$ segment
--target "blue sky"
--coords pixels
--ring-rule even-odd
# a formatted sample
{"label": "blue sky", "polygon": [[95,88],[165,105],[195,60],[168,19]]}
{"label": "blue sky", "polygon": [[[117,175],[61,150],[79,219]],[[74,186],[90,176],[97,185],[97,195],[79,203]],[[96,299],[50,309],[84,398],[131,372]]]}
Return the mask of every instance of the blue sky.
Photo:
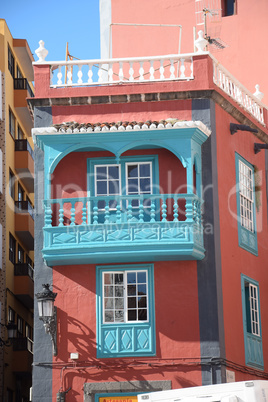
{"label": "blue sky", "polygon": [[45,47],[49,52],[46,61],[52,61],[65,60],[66,42],[69,42],[69,51],[71,55],[81,59],[91,59],[100,58],[100,40],[99,17],[99,0],[64,0],[48,0],[45,2],[37,0],[1,0],[0,11],[0,18],[5,19],[13,37],[27,40],[35,59],[37,58],[34,52],[39,46],[38,42],[42,39],[45,43]]}

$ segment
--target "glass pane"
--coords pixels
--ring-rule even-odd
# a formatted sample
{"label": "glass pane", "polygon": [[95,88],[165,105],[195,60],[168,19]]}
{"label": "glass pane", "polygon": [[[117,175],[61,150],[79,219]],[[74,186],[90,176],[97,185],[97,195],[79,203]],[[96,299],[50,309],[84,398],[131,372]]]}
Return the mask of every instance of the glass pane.
{"label": "glass pane", "polygon": [[114,298],[112,297],[106,297],[108,298],[104,298],[104,305],[105,309],[113,309],[114,307]]}
{"label": "glass pane", "polygon": [[123,309],[124,307],[124,299],[122,298],[115,298],[115,309]]}
{"label": "glass pane", "polygon": [[107,182],[105,181],[97,181],[97,195],[107,195]]}
{"label": "glass pane", "polygon": [[140,164],[140,177],[150,177],[150,164],[148,163],[146,164]]}
{"label": "glass pane", "polygon": [[127,282],[128,284],[132,283],[136,283],[136,273],[129,272],[128,274],[127,272]]}
{"label": "glass pane", "polygon": [[128,285],[128,296],[132,295],[136,295],[136,285]]}
{"label": "glass pane", "polygon": [[139,297],[138,300],[138,305],[139,309],[141,307],[145,308],[143,307],[147,307],[147,298],[145,297]]}
{"label": "glass pane", "polygon": [[110,180],[113,179],[119,179],[119,167],[117,166],[109,166],[108,169],[108,176]]}
{"label": "glass pane", "polygon": [[113,286],[105,286],[104,289],[104,296],[107,297],[112,297],[114,296],[113,292],[114,288]]}
{"label": "glass pane", "polygon": [[117,310],[119,311],[115,311],[115,322],[124,322],[124,312],[121,310]]}
{"label": "glass pane", "polygon": [[106,309],[105,313],[105,317],[104,318],[105,322],[114,322],[114,314],[113,310],[107,311]]}
{"label": "glass pane", "polygon": [[140,179],[140,191],[141,193],[146,192],[150,193],[151,189],[151,185],[150,180],[149,178],[144,178],[146,179]]}
{"label": "glass pane", "polygon": [[136,298],[137,297],[128,297],[128,308],[135,308],[137,307]]}
{"label": "glass pane", "polygon": [[139,309],[138,312],[138,319],[141,321],[146,321],[147,319],[147,310],[145,309]]}
{"label": "glass pane", "polygon": [[128,165],[128,177],[138,177],[138,165]]}
{"label": "glass pane", "polygon": [[138,295],[146,295],[146,285],[144,284],[140,285],[138,285]]}
{"label": "glass pane", "polygon": [[132,193],[136,194],[140,192],[139,191],[138,179],[129,179],[128,182],[128,193],[131,194],[129,193],[134,194]]}
{"label": "glass pane", "polygon": [[104,284],[112,284],[113,282],[113,273],[105,273],[104,276]]}
{"label": "glass pane", "polygon": [[123,286],[115,286],[115,296],[118,297],[123,297],[124,291],[124,290]]}
{"label": "glass pane", "polygon": [[138,278],[138,283],[146,283],[146,272],[142,271],[143,272],[138,272],[137,276]]}
{"label": "glass pane", "polygon": [[102,166],[104,167],[96,167],[96,176],[97,180],[103,179],[102,180],[107,178],[107,173],[106,166]]}
{"label": "glass pane", "polygon": [[136,321],[137,317],[137,314],[136,310],[128,310],[128,321]]}
{"label": "glass pane", "polygon": [[123,274],[115,274],[114,281],[115,284],[123,284]]}
{"label": "glass pane", "polygon": [[117,180],[112,180],[114,181],[109,181],[108,186],[109,184],[109,195],[118,194],[119,194],[119,181]]}

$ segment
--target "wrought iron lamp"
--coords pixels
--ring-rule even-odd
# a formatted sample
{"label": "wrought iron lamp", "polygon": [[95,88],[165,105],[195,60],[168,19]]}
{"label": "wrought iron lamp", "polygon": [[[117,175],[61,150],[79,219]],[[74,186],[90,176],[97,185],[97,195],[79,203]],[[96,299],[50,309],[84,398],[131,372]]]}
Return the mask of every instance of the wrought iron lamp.
{"label": "wrought iron lamp", "polygon": [[1,324],[1,326],[3,326],[7,328],[8,338],[9,339],[5,340],[0,337],[0,347],[6,346],[10,346],[12,345],[12,341],[17,335],[17,325],[14,323],[10,323],[6,325]]}
{"label": "wrought iron lamp", "polygon": [[43,291],[36,294],[37,301],[38,305],[39,319],[43,321],[46,333],[50,334],[53,346],[53,353],[55,357],[57,354],[57,309],[54,305],[54,303],[57,293],[52,292],[49,288],[50,284],[43,284]]}

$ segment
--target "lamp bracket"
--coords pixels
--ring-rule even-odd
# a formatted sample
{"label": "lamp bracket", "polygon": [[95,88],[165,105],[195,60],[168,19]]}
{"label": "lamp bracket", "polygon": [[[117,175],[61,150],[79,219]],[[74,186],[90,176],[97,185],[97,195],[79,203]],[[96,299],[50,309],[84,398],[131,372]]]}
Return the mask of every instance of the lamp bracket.
{"label": "lamp bracket", "polygon": [[50,335],[53,347],[53,355],[56,356],[57,354],[57,308],[58,307],[54,306],[54,313],[53,317],[43,317],[39,319],[42,320],[45,328],[45,332]]}
{"label": "lamp bracket", "polygon": [[254,129],[247,125],[240,124],[230,123],[230,129],[231,135],[235,134],[238,130],[245,131],[253,132],[254,133],[258,133],[258,130],[256,129]]}

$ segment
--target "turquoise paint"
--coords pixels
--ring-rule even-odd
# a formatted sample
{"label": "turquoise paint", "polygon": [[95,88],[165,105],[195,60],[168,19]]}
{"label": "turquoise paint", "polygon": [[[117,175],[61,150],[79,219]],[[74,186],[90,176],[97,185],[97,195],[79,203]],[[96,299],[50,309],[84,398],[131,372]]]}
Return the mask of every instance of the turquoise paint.
{"label": "turquoise paint", "polygon": [[185,167],[189,167],[190,160],[193,160],[193,149],[199,144],[198,151],[201,158],[201,151],[200,147],[207,138],[207,135],[197,128],[188,128],[157,130],[123,131],[109,132],[75,133],[36,134],[36,143],[40,148],[44,150],[45,178],[45,197],[49,198],[50,193],[49,189],[50,183],[50,177],[57,165],[65,156],[71,152],[85,149],[110,151],[119,160],[121,154],[126,151],[132,149],[141,149],[149,147],[155,147],[166,148],[177,156]]}
{"label": "turquoise paint", "polygon": [[[204,258],[203,231],[201,217],[201,200],[196,194],[167,194],[163,195],[155,194],[148,195],[92,197],[48,200],[44,201],[45,214],[44,241],[43,256],[48,265],[75,264],[96,263],[109,262],[153,261],[157,259],[161,260],[200,259]],[[128,200],[135,199],[141,200],[148,199],[155,205],[163,205],[166,198],[186,200],[186,209],[187,219],[180,221],[178,215],[175,210],[172,221],[167,221],[164,208],[160,211],[150,211],[150,220],[133,218],[129,215],[129,211],[122,213],[114,219],[115,215],[108,212],[105,218],[105,222],[98,223],[98,208],[91,207],[92,203],[96,203],[98,199],[105,199],[107,204],[109,199],[118,199],[118,205],[122,204]],[[88,220],[75,223],[74,213],[71,214],[70,225],[63,225],[63,215],[60,215],[56,226],[52,226],[52,204],[57,204],[61,207],[58,209],[62,212],[64,203],[74,206],[78,202],[88,208]]]}
{"label": "turquoise paint", "polygon": [[[96,314],[97,320],[97,358],[147,356],[154,356],[156,352],[155,329],[154,274],[154,269],[153,264],[146,264],[134,265],[128,265],[96,266],[96,306],[97,310]],[[131,271],[146,270],[148,277],[148,288],[149,318],[148,322],[138,322],[118,323],[104,324],[102,314],[102,273],[112,271]]]}
{"label": "turquoise paint", "polygon": [[[244,339],[245,357],[245,361],[246,365],[252,367],[263,370],[264,368],[263,354],[262,341],[261,318],[261,312],[259,288],[259,283],[256,281],[242,274],[241,275],[241,288],[242,300],[243,322]],[[253,335],[253,334],[248,332],[248,328],[247,321],[248,315],[246,298],[247,296],[245,286],[246,283],[250,283],[258,287],[258,296],[259,316],[260,336]]]}
{"label": "turquoise paint", "polygon": [[[239,246],[244,249],[257,256],[258,256],[257,230],[256,225],[256,211],[255,192],[254,169],[254,167],[240,155],[237,153],[235,153],[236,175],[236,186],[237,212],[238,234],[238,238]],[[254,232],[250,231],[241,225],[240,212],[240,205],[239,184],[239,161],[241,161],[251,169],[253,173],[253,214]]]}

